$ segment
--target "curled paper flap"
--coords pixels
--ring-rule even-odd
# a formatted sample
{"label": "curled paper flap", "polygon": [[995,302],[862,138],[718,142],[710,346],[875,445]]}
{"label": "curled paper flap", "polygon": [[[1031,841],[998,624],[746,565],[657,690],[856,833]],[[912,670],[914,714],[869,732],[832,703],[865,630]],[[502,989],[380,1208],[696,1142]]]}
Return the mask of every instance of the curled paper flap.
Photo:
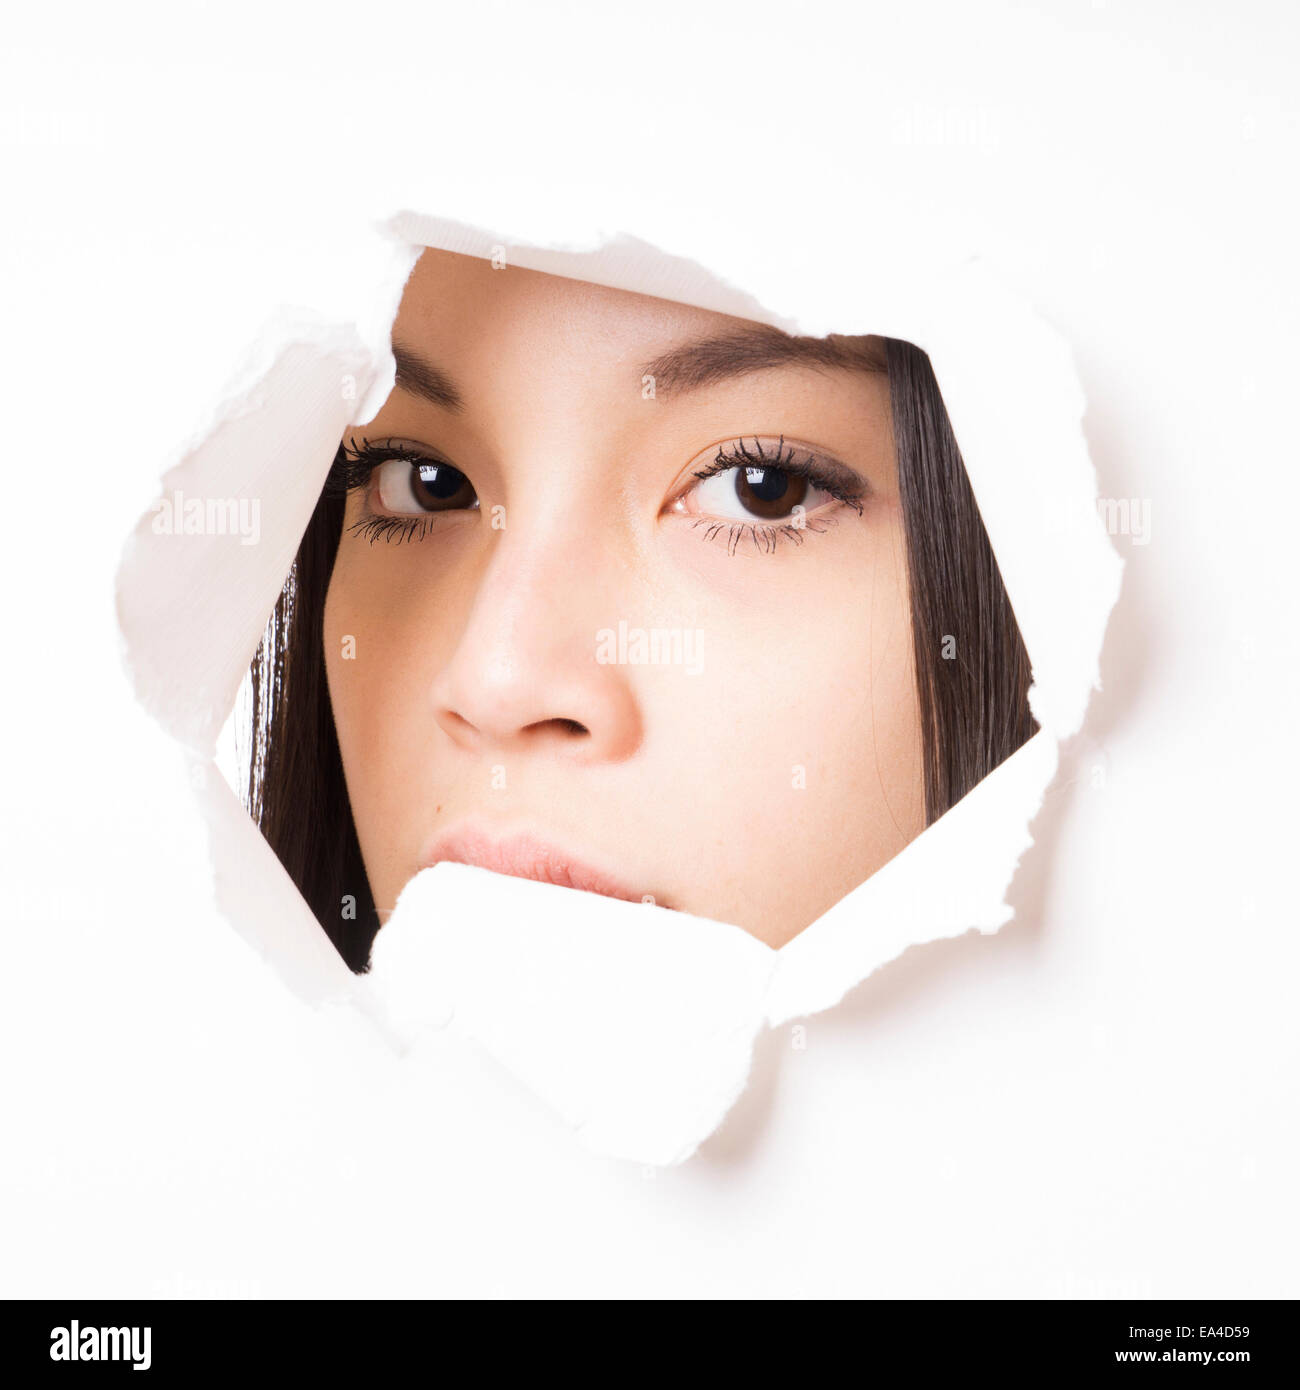
{"label": "curled paper flap", "polygon": [[135,526],[118,577],[118,617],[137,696],[165,729],[195,753],[211,756],[288,572],[323,485],[341,434],[357,411],[357,394],[367,392],[377,365],[354,330],[327,324],[283,323],[267,331],[256,355],[270,363],[251,383],[235,386],[206,435],[164,474],[159,502]]}
{"label": "curled paper flap", "polygon": [[[669,254],[634,238],[575,237],[560,243],[402,213],[382,229],[389,274],[382,300],[387,309],[424,244],[678,300],[807,333],[880,333],[909,340],[929,353],[1034,671],[1030,701],[1041,731],[898,855],[777,952],[730,925],[445,864],[415,877],[376,940],[368,986],[396,1033],[414,1047],[423,1028],[453,1026],[467,1033],[559,1112],[590,1149],[648,1163],[680,1162],[717,1126],[745,1084],[753,1041],[760,1028],[831,1007],[873,971],[910,947],[972,930],[994,931],[1012,917],[1005,896],[1058,760],[1060,742],[1077,731],[1098,676],[1099,648],[1123,567],[1096,512],[1095,478],[1082,433],[1083,395],[1062,337],[975,263],[941,270],[863,257],[851,276],[811,278],[739,245],[734,259],[762,293],[751,295],[678,247]],[[149,513],[138,524],[119,573],[119,616],[139,698],[171,735],[205,758],[232,706],[345,427],[375,412],[392,383],[392,358],[369,301],[356,324],[278,325],[260,345],[258,363],[203,437],[163,479],[164,492],[191,499],[259,498],[259,545],[225,533],[177,547]],[[326,962],[331,947],[304,905],[291,929],[277,906],[272,923],[255,903],[280,903],[285,877],[269,848],[223,804],[209,813],[217,883],[242,875],[238,925],[293,988],[315,1000],[345,988]]]}
{"label": "curled paper flap", "polygon": [[370,977],[378,999],[414,1048],[425,1029],[449,1026],[472,1038],[555,1110],[588,1149],[611,1156],[660,1166],[683,1161],[718,1126],[747,1081],[754,1039],[764,1024],[764,1000],[777,955],[742,929],[645,904],[617,901],[450,862],[422,871],[406,887],[388,924],[376,938]]}

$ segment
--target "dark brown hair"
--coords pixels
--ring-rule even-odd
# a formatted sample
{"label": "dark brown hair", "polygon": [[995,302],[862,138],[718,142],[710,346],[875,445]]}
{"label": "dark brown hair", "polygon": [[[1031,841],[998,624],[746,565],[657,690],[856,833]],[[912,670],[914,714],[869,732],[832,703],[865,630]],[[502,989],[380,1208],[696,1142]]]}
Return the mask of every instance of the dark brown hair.
{"label": "dark brown hair", "polygon": [[[883,338],[886,354],[907,558],[917,687],[922,727],[926,821],[931,824],[1025,741],[1037,728],[1027,706],[1030,663],[988,540],[927,354],[909,343]],[[246,802],[249,812],[352,971],[363,972],[379,925],[352,817],[326,682],[322,627],[325,597],[342,527],[345,498],[328,488],[321,494],[251,667],[252,707]]]}

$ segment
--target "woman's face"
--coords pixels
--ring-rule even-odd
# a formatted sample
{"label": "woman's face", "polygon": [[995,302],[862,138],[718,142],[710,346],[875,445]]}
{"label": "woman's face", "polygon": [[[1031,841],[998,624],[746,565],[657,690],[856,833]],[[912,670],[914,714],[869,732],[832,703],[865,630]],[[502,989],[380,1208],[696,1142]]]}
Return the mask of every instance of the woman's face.
{"label": "woman's face", "polygon": [[871,346],[849,338],[815,348],[740,318],[431,249],[416,264],[392,332],[399,381],[376,418],[346,435],[355,478],[323,616],[328,681],[355,825],[381,923],[406,882],[425,865],[447,858],[723,920],[779,947],[882,865],[924,827],[921,742],[887,376],[853,361]]}

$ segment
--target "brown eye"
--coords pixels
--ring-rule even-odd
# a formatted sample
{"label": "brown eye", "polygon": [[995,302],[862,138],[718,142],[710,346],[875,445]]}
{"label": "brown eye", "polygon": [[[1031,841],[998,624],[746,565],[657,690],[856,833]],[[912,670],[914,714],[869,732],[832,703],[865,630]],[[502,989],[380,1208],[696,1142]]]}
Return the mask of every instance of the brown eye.
{"label": "brown eye", "polygon": [[459,470],[447,464],[432,463],[412,466],[411,492],[416,499],[425,509],[434,510],[470,507],[477,499],[475,491],[468,478]]}
{"label": "brown eye", "polygon": [[807,477],[790,474],[777,467],[752,467],[734,468],[735,479],[734,488],[736,498],[749,513],[764,520],[778,520],[789,516],[795,506],[802,505],[809,489]]}
{"label": "brown eye", "polygon": [[802,526],[804,515],[817,511],[841,496],[801,469],[754,463],[739,463],[729,467],[721,467],[704,476],[673,503],[673,510],[689,515],[712,517],[726,521]]}
{"label": "brown eye", "polygon": [[385,461],[378,469],[378,495],[381,506],[387,511],[398,514],[407,514],[476,509],[480,503],[475,490],[467,475],[450,465],[432,460],[415,462],[403,458]]}
{"label": "brown eye", "polygon": [[742,437],[700,452],[688,464],[688,473],[670,490],[664,513],[692,518],[706,541],[721,537],[733,555],[741,541],[751,542],[758,551],[771,554],[781,540],[801,543],[805,534],[825,530],[833,514],[842,507],[861,516],[868,487],[867,478],[817,446],[787,441],[783,435]]}

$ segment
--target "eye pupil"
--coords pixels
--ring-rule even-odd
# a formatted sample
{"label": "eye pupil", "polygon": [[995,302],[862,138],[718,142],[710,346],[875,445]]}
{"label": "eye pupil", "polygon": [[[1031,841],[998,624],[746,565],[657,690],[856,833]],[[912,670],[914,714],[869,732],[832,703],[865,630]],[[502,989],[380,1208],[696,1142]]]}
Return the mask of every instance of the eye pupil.
{"label": "eye pupil", "polygon": [[452,497],[464,482],[464,475],[449,466],[437,464],[418,465],[419,482],[431,496],[441,499]]}
{"label": "eye pupil", "polygon": [[736,469],[736,494],[742,505],[759,517],[772,518],[784,516],[795,506],[801,503],[807,492],[807,480],[778,468],[750,466]]}
{"label": "eye pupil", "polygon": [[[780,469],[747,467],[744,471],[743,488],[760,501],[771,502],[779,500],[787,490],[788,478]],[[738,477],[738,493],[743,499],[745,495]]]}
{"label": "eye pupil", "polygon": [[450,465],[439,463],[424,463],[412,466],[411,487],[417,502],[430,509],[449,509],[449,504],[468,507],[475,497],[474,491],[466,475]]}

